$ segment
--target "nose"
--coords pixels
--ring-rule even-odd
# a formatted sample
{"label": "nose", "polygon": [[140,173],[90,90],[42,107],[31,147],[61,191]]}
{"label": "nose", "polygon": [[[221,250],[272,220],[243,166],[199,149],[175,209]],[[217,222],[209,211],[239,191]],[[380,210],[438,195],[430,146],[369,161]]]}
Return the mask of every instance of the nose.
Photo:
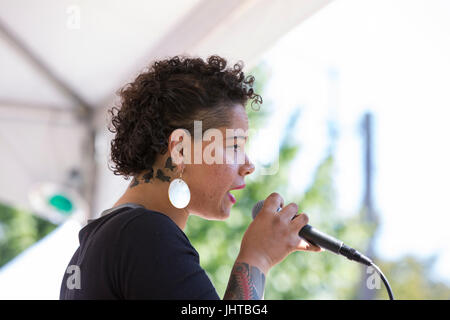
{"label": "nose", "polygon": [[255,167],[253,163],[249,160],[248,156],[246,154],[245,159],[245,163],[240,166],[239,171],[240,175],[245,176],[250,174],[254,172],[255,171]]}

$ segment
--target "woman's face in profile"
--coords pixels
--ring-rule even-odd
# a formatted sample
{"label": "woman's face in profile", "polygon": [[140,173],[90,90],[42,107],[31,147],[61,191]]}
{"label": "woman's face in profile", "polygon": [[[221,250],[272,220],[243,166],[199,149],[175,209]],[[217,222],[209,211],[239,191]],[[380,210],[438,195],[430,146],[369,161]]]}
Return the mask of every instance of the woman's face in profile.
{"label": "woman's face in profile", "polygon": [[[247,157],[245,149],[246,145],[248,130],[248,118],[243,106],[238,104],[230,109],[230,117],[231,121],[229,126],[217,128],[205,132],[202,142],[198,141],[193,143],[191,148],[192,160],[194,158],[194,145],[202,143],[202,151],[203,155],[200,164],[194,163],[186,165],[185,173],[182,178],[187,182],[191,192],[191,198],[188,208],[189,212],[207,219],[216,220],[222,220],[228,218],[230,214],[230,210],[235,201],[233,196],[230,196],[229,191],[237,188],[241,189],[245,184],[245,176],[254,172],[254,166]],[[215,130],[216,135],[212,134]]]}

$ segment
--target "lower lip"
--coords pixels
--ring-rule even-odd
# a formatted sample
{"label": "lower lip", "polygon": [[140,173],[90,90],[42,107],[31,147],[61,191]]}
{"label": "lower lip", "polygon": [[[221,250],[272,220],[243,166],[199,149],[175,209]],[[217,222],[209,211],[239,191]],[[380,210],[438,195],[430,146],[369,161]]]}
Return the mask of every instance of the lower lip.
{"label": "lower lip", "polygon": [[236,199],[235,198],[231,193],[227,192],[227,194],[230,200],[233,204],[236,203]]}

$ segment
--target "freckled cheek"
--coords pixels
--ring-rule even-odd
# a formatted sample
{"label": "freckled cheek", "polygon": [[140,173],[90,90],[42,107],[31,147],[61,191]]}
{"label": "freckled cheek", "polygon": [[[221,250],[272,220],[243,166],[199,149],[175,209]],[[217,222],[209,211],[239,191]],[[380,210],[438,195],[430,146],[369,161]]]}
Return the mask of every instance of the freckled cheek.
{"label": "freckled cheek", "polygon": [[218,180],[217,182],[225,188],[228,188],[230,184],[234,183],[233,182],[236,169],[235,170],[235,165],[223,164],[219,164],[221,165],[215,165],[214,172],[215,170],[215,176]]}
{"label": "freckled cheek", "polygon": [[197,199],[208,200],[213,200],[219,196],[223,196],[229,189],[233,184],[236,169],[231,165],[227,165],[224,164],[220,165],[206,165],[201,171],[202,177],[197,176],[195,184],[193,187],[198,196]]}

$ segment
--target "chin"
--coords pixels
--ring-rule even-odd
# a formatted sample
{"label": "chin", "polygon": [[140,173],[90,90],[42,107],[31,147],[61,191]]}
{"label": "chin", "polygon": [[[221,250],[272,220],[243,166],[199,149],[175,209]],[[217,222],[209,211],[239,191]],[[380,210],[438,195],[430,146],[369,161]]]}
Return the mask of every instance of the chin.
{"label": "chin", "polygon": [[216,219],[219,220],[225,220],[229,218],[230,216],[230,211],[228,210],[229,211],[222,212],[220,216]]}
{"label": "chin", "polygon": [[212,220],[216,220],[221,221],[228,219],[230,216],[230,209],[232,208],[223,208],[223,207],[215,213],[213,217],[211,217]]}
{"label": "chin", "polygon": [[201,217],[204,219],[209,220],[222,221],[227,219],[230,215],[230,209],[228,208],[221,208],[221,209],[213,211],[212,210],[208,212],[208,214],[199,214],[197,215]]}
{"label": "chin", "polygon": [[222,221],[227,219],[230,217],[231,209],[232,206],[227,203],[221,202],[217,207],[208,209],[204,208],[201,210],[197,210],[198,214],[197,215],[207,220],[211,220]]}
{"label": "chin", "polygon": [[216,212],[213,214],[208,216],[207,219],[210,220],[222,221],[228,219],[230,215],[230,211],[229,210],[227,211],[222,211]]}

